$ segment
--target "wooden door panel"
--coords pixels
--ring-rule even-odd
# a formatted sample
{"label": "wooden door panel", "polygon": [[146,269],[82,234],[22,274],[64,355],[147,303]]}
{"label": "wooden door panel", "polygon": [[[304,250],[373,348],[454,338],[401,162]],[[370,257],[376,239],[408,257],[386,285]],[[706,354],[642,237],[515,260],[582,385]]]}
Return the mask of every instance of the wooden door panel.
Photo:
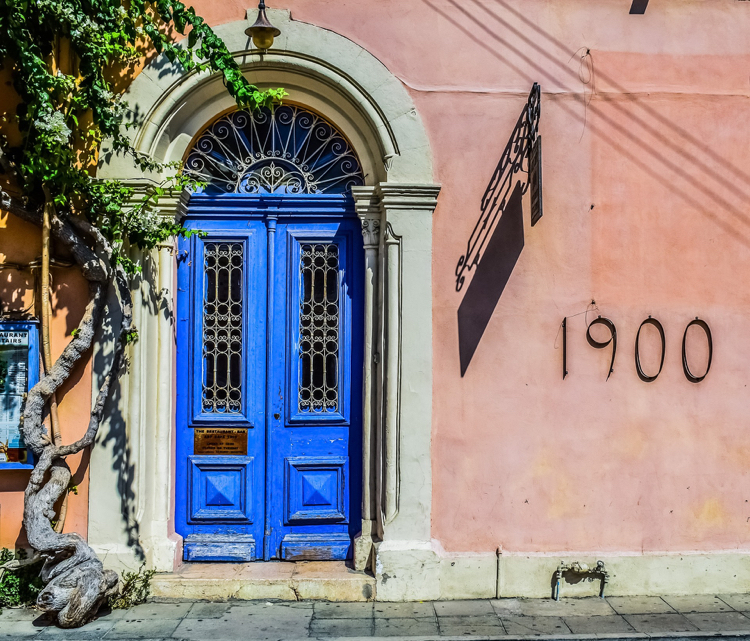
{"label": "wooden door panel", "polygon": [[[220,220],[187,222],[204,233],[180,240],[178,248],[177,363],[177,449],[176,527],[184,538],[184,559],[192,561],[254,561],[262,548],[264,530],[265,436],[265,226],[261,220],[242,223]],[[237,440],[232,440],[232,455],[222,455],[222,430],[228,435],[246,430],[247,451],[237,451]],[[194,448],[198,440],[196,431],[210,432],[219,451]],[[244,433],[239,442],[244,446]]]}
{"label": "wooden door panel", "polygon": [[345,559],[350,555],[353,530],[359,526],[359,502],[350,500],[353,488],[359,491],[360,426],[359,392],[359,379],[361,344],[359,337],[360,307],[357,299],[361,244],[361,234],[356,225],[347,220],[329,223],[290,223],[278,227],[274,291],[275,329],[272,339],[274,347],[273,387],[281,392],[274,397],[276,419],[269,433],[270,482],[269,522],[266,558],[303,559]]}

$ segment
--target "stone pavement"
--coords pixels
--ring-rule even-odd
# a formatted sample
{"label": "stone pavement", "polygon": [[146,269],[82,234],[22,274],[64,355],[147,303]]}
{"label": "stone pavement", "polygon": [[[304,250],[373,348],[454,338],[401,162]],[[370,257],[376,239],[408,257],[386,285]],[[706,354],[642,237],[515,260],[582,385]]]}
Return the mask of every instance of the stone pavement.
{"label": "stone pavement", "polygon": [[560,600],[518,599],[399,603],[367,602],[269,602],[263,601],[147,603],[128,610],[101,613],[98,619],[81,629],[63,630],[47,625],[36,611],[5,609],[0,616],[0,639],[62,639],[226,641],[235,640],[267,641],[309,639],[399,638],[414,641],[462,639],[609,639],[659,639],[673,641],[684,639],[719,638],[750,641],[750,595],[722,595],[716,596],[573,598]]}

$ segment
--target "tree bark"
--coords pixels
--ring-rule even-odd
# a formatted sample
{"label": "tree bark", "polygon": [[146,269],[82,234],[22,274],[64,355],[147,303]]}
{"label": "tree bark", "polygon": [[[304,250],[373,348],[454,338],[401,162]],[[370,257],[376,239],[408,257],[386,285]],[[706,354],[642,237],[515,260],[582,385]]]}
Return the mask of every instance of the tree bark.
{"label": "tree bark", "polygon": [[[105,569],[86,541],[78,534],[56,532],[52,525],[55,514],[54,504],[68,491],[71,473],[64,459],[93,444],[102,418],[109,393],[124,364],[127,339],[135,329],[132,322],[132,305],[127,276],[120,265],[111,266],[112,249],[104,238],[84,220],[63,220],[51,209],[46,212],[30,211],[0,190],[0,206],[24,219],[41,227],[45,226],[45,213],[49,213],[49,232],[69,250],[89,283],[89,301],[77,331],[56,361],[47,368],[43,377],[27,394],[22,432],[26,444],[35,455],[36,463],[25,491],[24,523],[29,543],[37,555],[45,560],[40,576],[46,584],[38,596],[37,606],[52,615],[60,627],[72,628],[82,626],[93,618],[107,598],[118,590],[119,581],[116,573]],[[43,422],[44,407],[70,375],[76,364],[91,348],[102,314],[110,286],[114,286],[123,316],[112,362],[96,397],[85,434],[74,443],[64,444],[49,435]],[[95,247],[89,246],[86,236]]]}

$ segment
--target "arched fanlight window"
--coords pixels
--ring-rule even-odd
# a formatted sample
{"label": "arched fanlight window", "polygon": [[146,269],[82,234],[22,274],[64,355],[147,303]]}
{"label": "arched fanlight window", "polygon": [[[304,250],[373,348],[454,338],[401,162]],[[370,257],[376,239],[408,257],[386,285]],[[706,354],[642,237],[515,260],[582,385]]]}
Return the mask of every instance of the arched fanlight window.
{"label": "arched fanlight window", "polygon": [[272,111],[265,108],[251,113],[243,110],[226,115],[210,126],[200,137],[191,150],[185,163],[185,171],[206,184],[206,193],[281,194],[346,194],[351,187],[365,184],[359,160],[348,142],[340,132],[321,116],[296,105],[283,105]]}

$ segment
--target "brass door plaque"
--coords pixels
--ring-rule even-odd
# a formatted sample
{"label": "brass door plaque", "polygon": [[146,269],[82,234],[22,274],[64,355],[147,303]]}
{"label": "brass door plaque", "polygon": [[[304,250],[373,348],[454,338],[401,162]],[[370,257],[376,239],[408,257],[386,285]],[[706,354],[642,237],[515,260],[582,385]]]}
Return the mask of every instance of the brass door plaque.
{"label": "brass door plaque", "polygon": [[248,429],[210,428],[194,428],[194,454],[199,455],[236,455],[247,456]]}

